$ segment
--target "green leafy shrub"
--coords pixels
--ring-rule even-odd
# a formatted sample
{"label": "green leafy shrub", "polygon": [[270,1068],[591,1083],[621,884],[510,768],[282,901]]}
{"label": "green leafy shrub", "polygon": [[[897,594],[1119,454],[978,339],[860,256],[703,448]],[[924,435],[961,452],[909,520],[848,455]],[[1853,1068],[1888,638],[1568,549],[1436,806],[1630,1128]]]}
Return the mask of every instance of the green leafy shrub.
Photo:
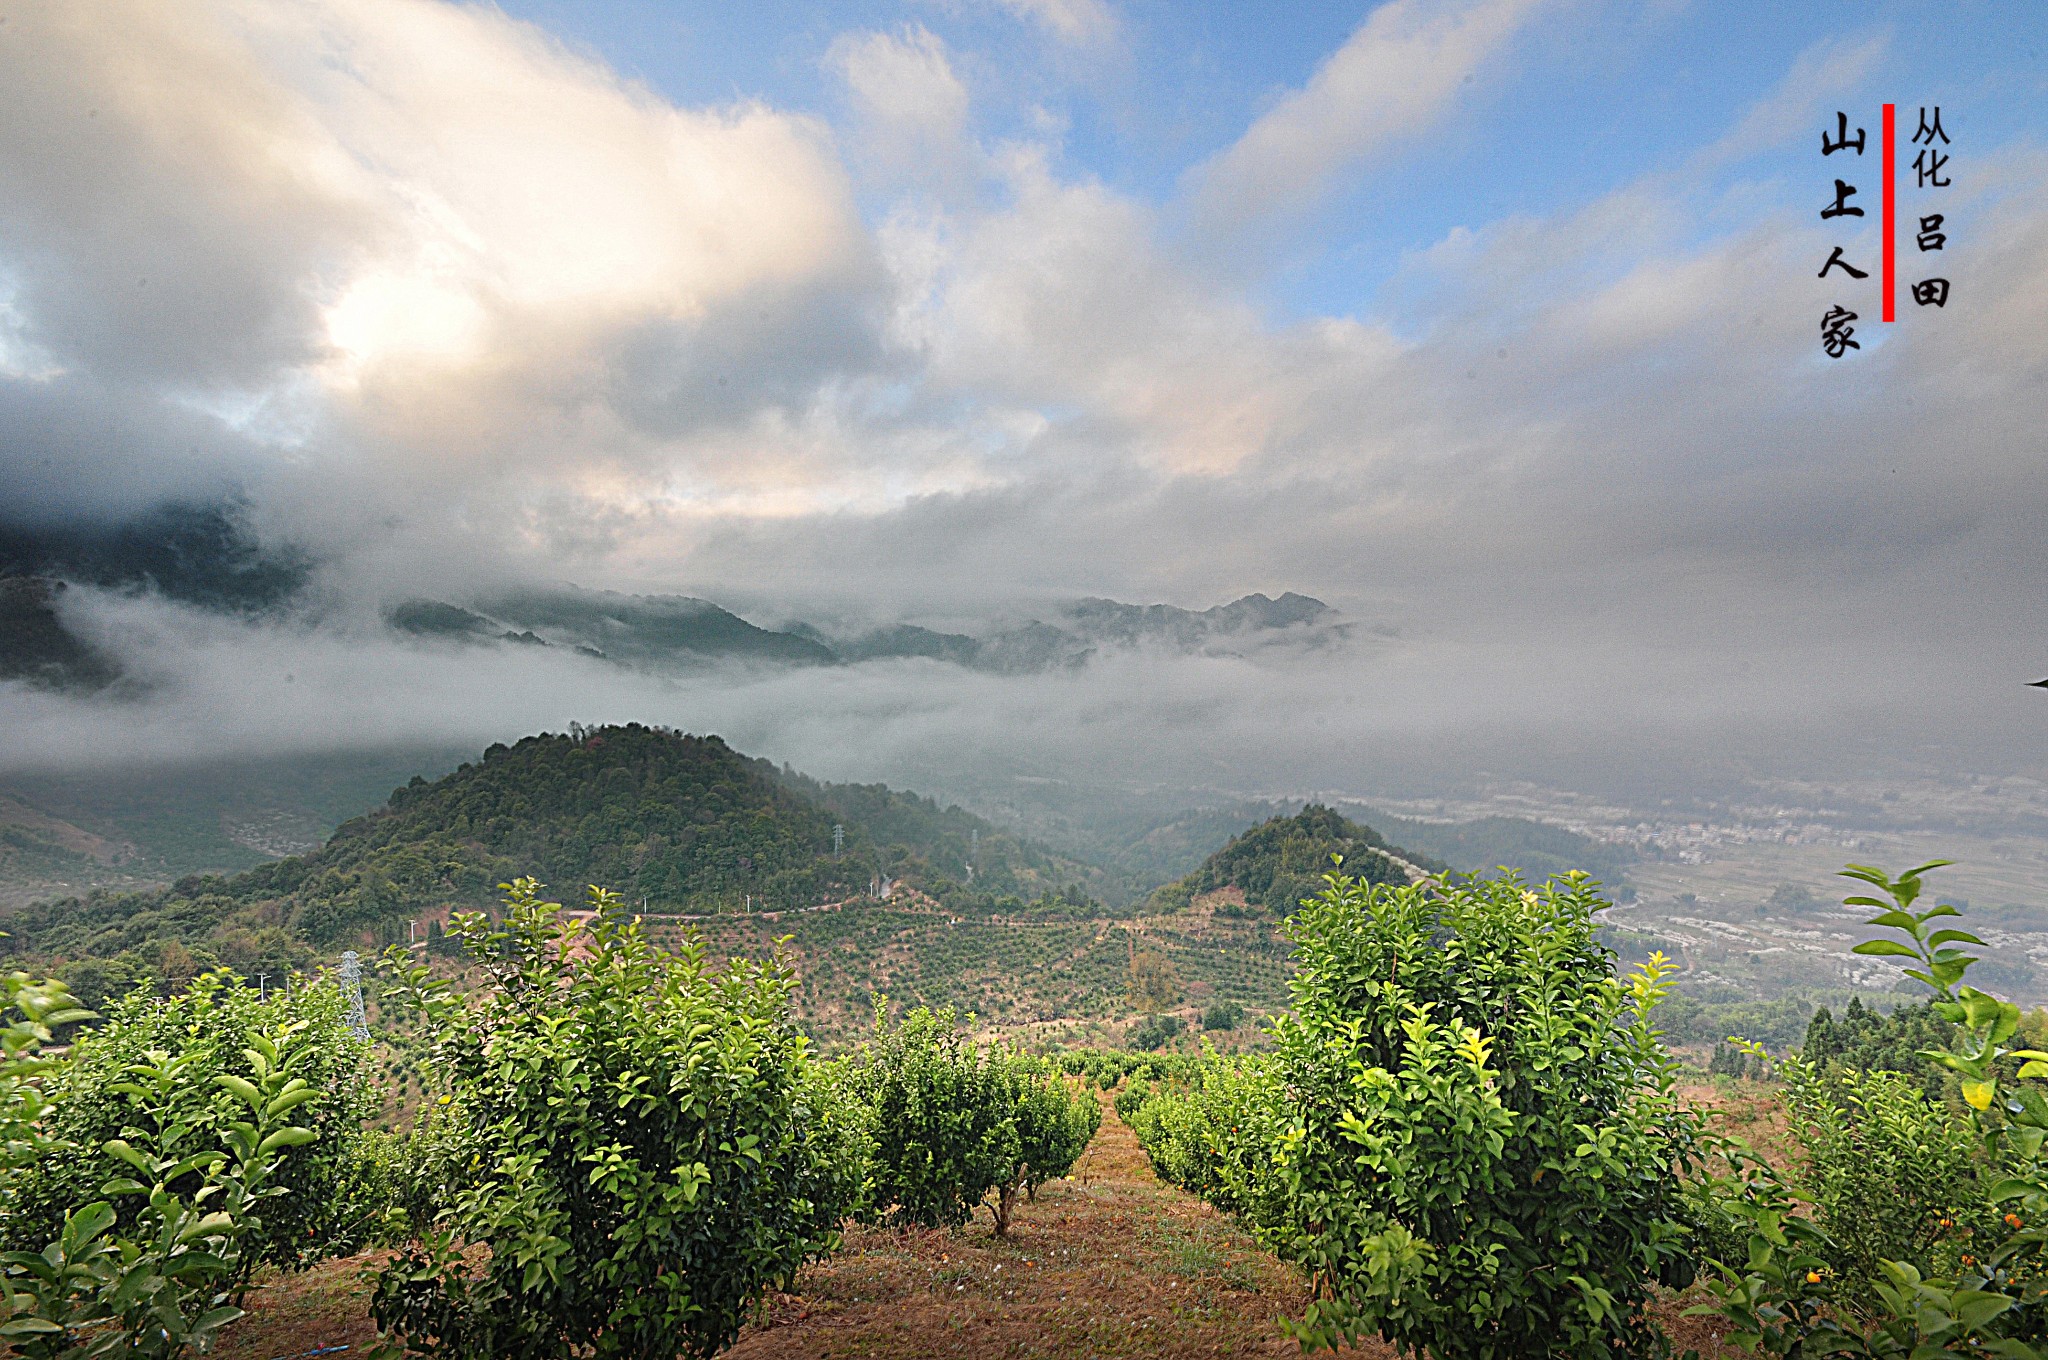
{"label": "green leafy shrub", "polygon": [[1187,1077],[1195,1071],[1201,1060],[1195,1055],[1173,1052],[1111,1050],[1080,1048],[1064,1050],[1059,1054],[1059,1061],[1067,1074],[1083,1076],[1099,1088],[1106,1090],[1114,1089],[1128,1077],[1147,1081]]}
{"label": "green leafy shrub", "polygon": [[1067,1174],[1100,1125],[1100,1106],[1090,1094],[1069,1089],[1057,1064],[991,1044],[979,1045],[961,1030],[954,1010],[917,1007],[891,1028],[878,1003],[874,1033],[848,1068],[848,1085],[869,1112],[874,1143],[872,1214],[884,1223],[959,1226],[988,1198],[998,1234],[1007,1232],[1017,1191],[1033,1193],[1040,1182]]}
{"label": "green leafy shrub", "polygon": [[1997,1232],[1999,1219],[1979,1172],[1981,1150],[1967,1120],[1923,1093],[1918,1075],[1878,1070],[1863,1073],[1786,1063],[1784,1099],[1793,1135],[1805,1152],[1799,1178],[1828,1244],[1823,1254],[1842,1301],[1866,1313],[1872,1306],[1886,1260],[1921,1262],[1950,1273],[1957,1269],[1965,1238]]}
{"label": "green leafy shrub", "polygon": [[1231,1060],[1212,1057],[1186,1077],[1159,1087],[1137,1086],[1118,1100],[1119,1115],[1129,1123],[1160,1177],[1200,1196],[1251,1224],[1280,1224],[1286,1221],[1285,1185],[1272,1174],[1272,1152],[1281,1135],[1287,1099],[1283,1081],[1273,1060],[1262,1057]]}
{"label": "green leafy shrub", "polygon": [[1235,1031],[1244,1020],[1244,1008],[1236,1003],[1227,1001],[1218,1001],[1205,1008],[1201,1018],[1202,1028],[1207,1031],[1224,1032]]}
{"label": "green leafy shrub", "polygon": [[1185,1022],[1177,1015],[1147,1015],[1131,1028],[1125,1039],[1135,1048],[1141,1050],[1152,1050],[1157,1049],[1177,1038],[1185,1028]]}
{"label": "green leafy shrub", "polygon": [[[1807,1186],[1739,1152],[1733,1172],[1705,1184],[1701,1197],[1733,1231],[1713,1254],[1712,1302],[1696,1311],[1719,1312],[1731,1325],[1730,1340],[1760,1354],[1792,1357],[1841,1354],[1896,1360],[1936,1357],[2040,1357],[2048,1337],[2048,1098],[2034,1079],[2048,1076],[2048,1051],[2011,1046],[2023,1023],[2017,1006],[1963,983],[1975,958],[1962,947],[1983,942],[1941,919],[1960,914],[1951,905],[1915,910],[1923,875],[1948,862],[1934,861],[1893,877],[1871,866],[1851,865],[1843,872],[1884,894],[1850,896],[1846,904],[1878,909],[1868,923],[1896,934],[1858,944],[1854,953],[1906,959],[1906,975],[1933,990],[1932,1017],[1948,1027],[1945,1044],[1913,1054],[1956,1084],[1960,1109],[1924,1096],[1925,1071],[1845,1077],[1843,1067],[1790,1066],[1790,1107],[1806,1152]],[[1810,1198],[1812,1213],[1796,1212]]]}
{"label": "green leafy shrub", "polygon": [[1070,1089],[1056,1065],[1028,1055],[1005,1054],[1004,1063],[1012,1101],[1012,1119],[1017,1132],[1017,1159],[1006,1179],[995,1187],[997,1194],[993,1207],[998,1235],[1006,1234],[1014,1208],[1014,1198],[1019,1189],[1034,1200],[1038,1185],[1067,1175],[1100,1128],[1101,1108],[1097,1100],[1085,1092]]}
{"label": "green leafy shrub", "polygon": [[1113,1105],[1119,1118],[1136,1129],[1137,1113],[1155,1096],[1152,1081],[1143,1075],[1134,1075],[1126,1080],[1114,1098]]}
{"label": "green leafy shrub", "polygon": [[[78,1151],[69,1157],[47,1160],[20,1181],[0,1238],[10,1250],[36,1249],[59,1234],[69,1210],[98,1197],[100,1185],[121,1168],[103,1149],[110,1140],[146,1137],[130,1086],[137,1065],[149,1065],[172,1081],[153,1106],[165,1127],[184,1126],[192,1147],[219,1148],[233,1123],[246,1117],[244,1100],[220,1081],[245,1069],[249,1033],[291,1030],[295,1074],[316,1096],[296,1116],[317,1138],[278,1169],[273,1183],[282,1192],[264,1210],[262,1228],[246,1232],[238,1248],[260,1262],[289,1270],[364,1245],[383,1206],[361,1158],[365,1123],[377,1107],[366,1044],[349,1031],[345,1001],[336,986],[318,981],[262,997],[230,973],[196,977],[185,992],[166,998],[139,988],[112,1004],[102,1025],[80,1031],[64,1061],[44,1078],[52,1107],[44,1119],[46,1133]],[[118,1203],[118,1227],[132,1226],[141,1205]],[[189,1193],[200,1181],[195,1173],[176,1189]]]}
{"label": "green leafy shrub", "polygon": [[[53,1134],[69,1061],[42,1055],[53,1026],[88,1019],[61,984],[14,974],[5,979],[6,1029],[0,1031],[0,1208],[18,1232],[23,1191],[41,1184],[53,1162],[104,1152],[114,1168],[88,1202],[66,1207],[55,1237],[38,1249],[0,1252],[0,1339],[26,1360],[113,1354],[171,1359],[210,1342],[219,1329],[242,1315],[239,1298],[266,1238],[264,1214],[289,1193],[277,1174],[291,1163],[290,1150],[314,1143],[319,1135],[290,1121],[320,1095],[296,1070],[313,1053],[301,1023],[248,1032],[241,1072],[214,1072],[214,1079],[240,1106],[222,1128],[201,1131],[185,1121],[183,1093],[192,1074],[212,1061],[204,1050],[154,1051],[129,1066],[115,1090],[131,1104],[131,1134],[88,1150]],[[204,1132],[218,1132],[220,1144],[207,1147]],[[123,1215],[113,1201],[140,1205]]]}
{"label": "green leafy shrub", "polygon": [[976,1044],[960,1030],[953,1009],[914,1008],[895,1027],[888,1026],[878,1003],[875,1031],[852,1062],[850,1086],[870,1111],[875,1150],[872,1208],[882,1222],[946,1227],[965,1223],[989,1192],[1008,1179],[1022,1155],[1002,1053]]}
{"label": "green leafy shrub", "polygon": [[1697,1127],[1674,1097],[1674,1067],[1650,1021],[1669,968],[1658,958],[1624,983],[1594,931],[1604,903],[1582,875],[1532,891],[1512,879],[1447,889],[1431,885],[1391,888],[1333,874],[1289,924],[1297,950],[1294,1014],[1277,1020],[1272,1057],[1214,1064],[1184,1090],[1159,1093],[1134,1110],[1134,1124],[1163,1172],[1239,1215],[1266,1246],[1311,1271],[1318,1296],[1291,1330],[1306,1346],[1331,1346],[1371,1334],[1442,1358],[1656,1353],[1663,1341],[1644,1311],[1655,1285],[1689,1278],[1679,1164],[1689,1156]]}
{"label": "green leafy shrub", "polygon": [[400,1181],[423,1238],[395,1256],[378,1278],[373,1316],[412,1353],[448,1357],[703,1356],[729,1345],[763,1290],[836,1246],[840,1222],[858,1205],[867,1157],[861,1122],[787,1014],[793,978],[777,964],[732,963],[714,973],[694,940],[672,955],[655,949],[613,896],[593,888],[594,921],[568,920],[530,878],[510,885],[502,924],[465,912],[454,927],[485,983],[460,996],[400,955],[397,993],[417,1003],[434,1033],[434,1071],[444,1085]]}

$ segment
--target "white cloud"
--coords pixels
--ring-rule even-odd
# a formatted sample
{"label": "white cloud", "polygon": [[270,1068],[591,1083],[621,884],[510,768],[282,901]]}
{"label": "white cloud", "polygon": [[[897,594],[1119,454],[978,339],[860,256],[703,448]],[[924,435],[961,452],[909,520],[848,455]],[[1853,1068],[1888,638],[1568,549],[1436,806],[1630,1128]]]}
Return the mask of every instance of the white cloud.
{"label": "white cloud", "polygon": [[1119,30],[1116,15],[1103,0],[990,0],[997,6],[1024,20],[1034,23],[1062,42],[1078,46],[1095,46],[1113,39]]}
{"label": "white cloud", "polygon": [[489,506],[495,487],[524,495],[517,483],[616,485],[622,471],[688,464],[693,432],[752,419],[762,406],[801,405],[835,370],[872,364],[880,273],[828,133],[820,123],[753,104],[679,109],[493,9],[411,0],[283,5],[246,0],[180,8],[113,0],[105,7],[34,6],[14,17],[0,60],[0,265],[23,280],[10,350],[33,346],[146,402],[170,395],[204,409],[260,409],[273,395],[319,410],[290,465],[331,474],[357,469],[408,514],[428,511],[420,489]]}
{"label": "white cloud", "polygon": [[1312,208],[1338,176],[1395,142],[1426,129],[1452,105],[1467,79],[1535,14],[1543,0],[1389,0],[1374,11],[1339,50],[1326,59],[1303,88],[1290,93],[1251,125],[1237,142],[1190,173],[1187,187],[1191,213],[1200,230],[1228,236],[1256,223]]}
{"label": "white cloud", "polygon": [[826,62],[845,82],[854,107],[858,140],[871,179],[890,187],[905,185],[951,193],[963,188],[975,174],[977,154],[968,137],[969,95],[953,69],[943,42],[920,25],[896,34],[870,32],[844,35],[833,43]]}
{"label": "white cloud", "polygon": [[[897,753],[962,750],[993,729],[1075,731],[1066,759],[1134,763],[1166,735],[1143,718],[1170,691],[1205,738],[1170,759],[1366,764],[1387,732],[1453,744],[1477,722],[1596,733],[1610,713],[1648,730],[1710,713],[1726,731],[1889,703],[1939,717],[1949,686],[2017,664],[2047,624],[2037,586],[2042,335],[2035,312],[2048,252],[2038,157],[1985,154],[1955,197],[1957,304],[1910,318],[1853,365],[1817,363],[1801,226],[1757,196],[1731,207],[1706,173],[1784,135],[1805,85],[1848,89],[1874,59],[1869,44],[1811,51],[1774,94],[1684,168],[1557,213],[1464,228],[1412,263],[1437,324],[1402,342],[1371,316],[1276,323],[1240,283],[1173,249],[1157,207],[1067,170],[1046,146],[976,144],[972,100],[948,50],[924,29],[847,36],[832,52],[856,112],[846,154],[899,194],[866,226],[830,129],[760,104],[680,109],[493,10],[410,0],[221,4],[178,13],[139,3],[103,24],[39,9],[1,49],[0,261],[13,287],[0,350],[63,372],[0,375],[0,478],[23,499],[85,511],[233,483],[344,562],[335,582],[354,595],[455,593],[495,572],[698,594],[800,615],[809,604],[966,618],[1080,593],[1205,605],[1252,590],[1302,589],[1400,629],[1398,647],[1288,676],[1197,665],[1018,684],[915,668],[677,687],[558,657],[430,655],[359,630],[364,608],[289,635],[87,600],[117,650],[159,660],[163,687],[129,708],[6,691],[0,721],[55,750],[107,733],[167,753],[223,730],[253,748],[280,731],[344,742],[407,694],[406,731],[488,739],[536,725],[617,716],[727,728],[741,744],[812,764],[836,725]],[[1358,160],[1430,124],[1535,5],[1396,0],[1193,183],[1214,221],[1295,211]],[[1902,679],[1856,668],[1863,648],[1931,648]],[[933,192],[949,159],[985,193]],[[1971,700],[1976,732],[2011,715]]]}
{"label": "white cloud", "polygon": [[1822,124],[1817,115],[1829,103],[1858,89],[1889,52],[1889,35],[1881,33],[1858,39],[1824,39],[1804,50],[1770,94],[1754,103],[1739,122],[1695,159],[1695,171],[1758,153],[1797,137],[1814,138]]}

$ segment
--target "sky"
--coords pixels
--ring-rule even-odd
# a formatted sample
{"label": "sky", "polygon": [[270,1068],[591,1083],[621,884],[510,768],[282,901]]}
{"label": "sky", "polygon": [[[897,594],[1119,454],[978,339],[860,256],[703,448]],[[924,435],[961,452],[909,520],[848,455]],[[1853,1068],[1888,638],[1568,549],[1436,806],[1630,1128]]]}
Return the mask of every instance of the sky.
{"label": "sky", "polygon": [[[233,618],[122,591],[69,591],[67,616],[145,681],[95,698],[0,685],[1,763],[41,764],[449,738],[480,743],[575,719],[670,721],[839,777],[982,763],[1095,768],[1254,789],[1391,785],[1505,767],[1798,770],[1898,753],[1932,767],[2048,767],[2044,575],[2048,378],[2048,14],[2007,0],[1819,5],[1643,0],[1431,0],[1260,6],[1116,0],[918,0],[852,4],[391,0],[0,1],[0,521],[36,525],[113,523],[165,503],[232,499],[258,534],[316,564],[315,586],[285,617]],[[1076,675],[1002,680],[909,663],[810,675],[628,676],[564,658],[421,650],[380,626],[389,604],[547,581],[711,598],[758,621],[920,622],[969,630],[1092,595],[1201,608],[1253,591],[1313,594],[1359,622],[1359,644],[1334,658],[1108,658]],[[1921,188],[1902,154],[1900,318],[1878,322],[1876,129],[1886,101],[1909,137],[1922,107],[1942,109],[1950,186]],[[1869,155],[1820,155],[1837,109],[1870,134]],[[1819,322],[1833,305],[1856,311],[1855,349],[1828,358]],[[1915,306],[1903,286],[1938,272],[1953,284],[1946,307]],[[1822,221],[1840,175],[1870,215]],[[1911,223],[1942,213],[1945,250],[1919,252]],[[1815,278],[1834,245],[1872,278]]]}

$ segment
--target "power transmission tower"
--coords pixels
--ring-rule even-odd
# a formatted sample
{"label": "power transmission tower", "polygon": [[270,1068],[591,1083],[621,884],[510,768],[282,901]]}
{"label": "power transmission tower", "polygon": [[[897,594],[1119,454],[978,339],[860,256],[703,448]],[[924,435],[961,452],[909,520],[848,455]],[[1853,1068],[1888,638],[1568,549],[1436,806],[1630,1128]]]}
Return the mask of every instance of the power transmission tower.
{"label": "power transmission tower", "polygon": [[338,978],[349,1006],[348,1023],[352,1033],[358,1038],[367,1041],[369,1037],[361,979],[360,958],[356,951],[350,950],[342,954]]}
{"label": "power transmission tower", "polygon": [[834,857],[836,862],[841,856],[843,851],[844,837],[844,824],[834,824],[833,831]]}

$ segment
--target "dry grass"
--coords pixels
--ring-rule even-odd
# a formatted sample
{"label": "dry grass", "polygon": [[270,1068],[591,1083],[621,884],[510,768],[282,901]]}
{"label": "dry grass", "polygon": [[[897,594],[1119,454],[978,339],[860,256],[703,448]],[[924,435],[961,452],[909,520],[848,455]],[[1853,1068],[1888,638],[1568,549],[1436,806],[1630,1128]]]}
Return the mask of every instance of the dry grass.
{"label": "dry grass", "polygon": [[368,1314],[371,1287],[358,1276],[379,1258],[367,1255],[322,1263],[299,1275],[264,1281],[244,1302],[249,1315],[228,1327],[211,1355],[218,1360],[282,1360],[325,1348],[347,1347],[342,1356],[365,1349],[378,1336]]}
{"label": "dry grass", "polygon": [[1779,1088],[1754,1081],[1721,1079],[1682,1085],[1679,1090],[1681,1100],[1706,1112],[1709,1132],[1742,1139],[1759,1155],[1782,1169],[1793,1168],[1799,1151],[1791,1135]]}
{"label": "dry grass", "polygon": [[[1298,1276],[1255,1245],[1212,1207],[1157,1181],[1129,1129],[1106,1110],[1103,1128],[1068,1180],[1043,1187],[1036,1203],[1024,1206],[1007,1239],[998,1239],[980,1219],[960,1233],[856,1229],[839,1255],[804,1272],[796,1294],[776,1296],[730,1354],[741,1360],[792,1360],[796,1357],[1141,1357],[1298,1355],[1278,1327],[1277,1318],[1300,1310],[1307,1296]],[[1376,1345],[1343,1356],[1391,1357],[1392,1350]]]}
{"label": "dry grass", "polygon": [[[1042,1187],[1036,1201],[1022,1205],[1008,1238],[996,1238],[984,1217],[958,1232],[854,1228],[840,1254],[803,1272],[796,1293],[771,1295],[729,1355],[745,1360],[780,1360],[784,1357],[1080,1357],[1279,1356],[1299,1353],[1276,1322],[1307,1302],[1300,1277],[1257,1247],[1215,1209],[1156,1180],[1128,1128],[1107,1111],[1102,1130],[1069,1179]],[[253,1293],[247,1318],[232,1326],[215,1354],[226,1360],[275,1360],[341,1344],[359,1352],[376,1337],[367,1315],[369,1286],[357,1278],[372,1257],[331,1262]],[[1376,1346],[1343,1357],[1391,1357],[1392,1350]]]}

